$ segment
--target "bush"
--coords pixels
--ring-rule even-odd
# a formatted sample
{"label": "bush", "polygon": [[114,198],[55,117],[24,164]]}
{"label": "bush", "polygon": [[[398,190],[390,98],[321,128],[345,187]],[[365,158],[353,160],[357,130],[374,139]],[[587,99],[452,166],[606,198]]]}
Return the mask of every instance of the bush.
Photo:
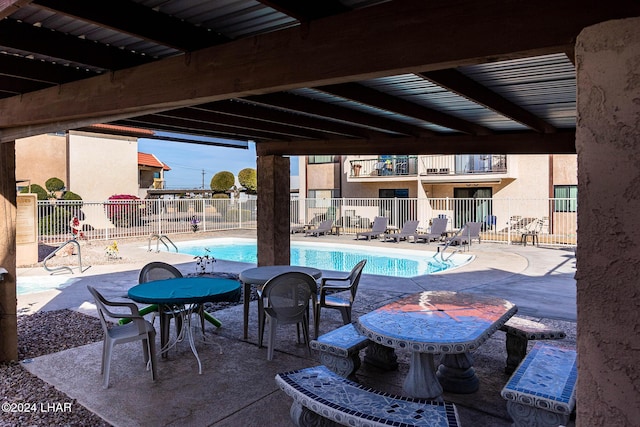
{"label": "bush", "polygon": [[37,199],[38,201],[43,200],[48,200],[49,196],[47,192],[44,188],[37,184],[32,184],[30,187],[31,192],[30,190],[29,192],[29,187],[26,187],[22,188],[20,192],[22,194],[32,193],[37,195]]}
{"label": "bush", "polygon": [[241,170],[238,174],[238,180],[241,186],[244,187],[247,194],[257,194],[257,173],[255,169],[251,168],[246,168]]}
{"label": "bush", "polygon": [[139,211],[142,204],[134,202],[141,199],[134,195],[119,194],[108,197],[109,202],[105,203],[105,208],[107,216],[116,227],[129,227],[135,224],[140,215]]}
{"label": "bush", "polygon": [[228,191],[233,187],[235,183],[235,179],[234,175],[230,172],[226,171],[222,171],[215,174],[212,178],[210,184],[210,188],[216,193],[224,193]]}
{"label": "bush", "polygon": [[69,210],[57,206],[52,208],[50,214],[42,217],[38,223],[39,229],[39,233],[42,235],[54,235],[64,231],[65,232],[70,232],[70,227],[69,225],[73,215]]}
{"label": "bush", "polygon": [[61,191],[65,186],[64,182],[61,179],[54,177],[48,179],[45,183],[45,187],[50,194],[53,194],[58,191]]}
{"label": "bush", "polygon": [[251,211],[247,209],[230,208],[226,212],[225,219],[230,222],[237,221],[239,214],[241,221],[251,221]]}

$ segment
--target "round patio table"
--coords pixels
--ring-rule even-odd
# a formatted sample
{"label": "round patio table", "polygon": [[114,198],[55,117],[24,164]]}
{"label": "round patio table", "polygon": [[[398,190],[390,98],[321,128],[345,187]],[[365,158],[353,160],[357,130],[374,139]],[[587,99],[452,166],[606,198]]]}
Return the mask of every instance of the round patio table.
{"label": "round patio table", "polygon": [[300,272],[308,274],[317,280],[322,277],[322,272],[316,268],[299,266],[283,265],[275,265],[273,266],[264,266],[252,268],[243,271],[239,274],[239,278],[243,285],[243,309],[244,323],[243,336],[246,340],[248,336],[248,327],[249,309],[251,285],[262,286],[270,279],[280,274],[287,272]]}
{"label": "round patio table", "polygon": [[[146,282],[135,286],[129,289],[128,297],[136,302],[171,306],[178,305],[201,304],[207,302],[221,302],[225,301],[234,302],[239,301],[241,290],[240,283],[234,280],[222,278],[200,277],[182,277]],[[201,363],[194,343],[189,322],[182,321],[182,325],[189,341],[192,351],[198,361],[199,373],[202,373]],[[167,343],[161,341],[161,348],[164,349]],[[191,310],[183,315],[190,318]],[[164,331],[165,325],[161,324],[160,328]],[[164,316],[160,316],[162,324]]]}

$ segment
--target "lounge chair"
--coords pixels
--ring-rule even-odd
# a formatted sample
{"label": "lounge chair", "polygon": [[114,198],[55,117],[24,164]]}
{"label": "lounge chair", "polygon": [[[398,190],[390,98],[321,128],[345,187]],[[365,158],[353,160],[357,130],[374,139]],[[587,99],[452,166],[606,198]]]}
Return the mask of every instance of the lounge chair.
{"label": "lounge chair", "polygon": [[375,217],[372,227],[372,230],[364,232],[358,232],[356,235],[356,240],[359,240],[359,237],[362,236],[366,237],[366,240],[370,240],[372,238],[377,238],[382,235],[387,231],[388,222],[388,218],[384,217]]}
{"label": "lounge chair", "polygon": [[414,243],[420,240],[424,240],[428,244],[434,240],[440,240],[445,232],[447,227],[448,222],[448,218],[433,218],[431,227],[429,232],[425,233],[418,233],[414,234]]}
{"label": "lounge chair", "polygon": [[296,224],[292,223],[290,226],[290,233],[293,234],[300,232],[304,232],[307,230],[307,226],[303,224]]}
{"label": "lounge chair", "polygon": [[482,222],[467,222],[463,228],[459,233],[454,236],[446,240],[452,244],[471,244],[472,239],[477,239],[479,244],[481,242],[480,231],[482,226]]}
{"label": "lounge chair", "polygon": [[334,221],[335,220],[323,220],[317,227],[317,228],[307,230],[304,236],[313,235],[317,237],[321,234],[331,234]]}
{"label": "lounge chair", "polygon": [[413,237],[415,236],[420,220],[409,220],[404,223],[402,228],[399,232],[391,233],[384,233],[384,240],[390,239],[398,243],[402,240],[408,240],[409,237]]}

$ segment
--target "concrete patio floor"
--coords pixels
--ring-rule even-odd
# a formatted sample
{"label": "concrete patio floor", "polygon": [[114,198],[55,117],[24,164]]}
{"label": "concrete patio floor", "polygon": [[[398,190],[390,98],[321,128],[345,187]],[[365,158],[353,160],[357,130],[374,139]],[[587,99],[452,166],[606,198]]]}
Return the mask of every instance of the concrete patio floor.
{"label": "concrete patio floor", "polygon": [[[57,388],[115,426],[277,426],[292,425],[289,416],[291,400],[274,384],[275,373],[318,365],[316,354],[307,354],[305,347],[296,343],[295,326],[283,326],[278,329],[276,352],[272,362],[266,360],[266,348],[257,348],[257,309],[254,301],[251,306],[248,340],[242,339],[242,305],[218,311],[214,315],[224,324],[218,329],[207,323],[206,338],[195,327],[196,347],[202,362],[202,375],[198,374],[197,362],[187,342],[178,343],[158,365],[158,380],[153,383],[143,364],[139,343],[116,346],[113,357],[110,388],[104,391],[100,374],[101,342],[67,350],[23,362],[26,369]],[[483,243],[473,244],[467,253],[476,257],[473,262],[457,269],[439,274],[409,278],[363,275],[354,307],[354,318],[404,295],[425,290],[451,290],[503,297],[519,307],[518,315],[531,318],[567,331],[567,339],[547,343],[575,347],[576,316],[575,259],[573,250],[529,246]],[[23,311],[70,309],[94,315],[93,302],[86,288],[88,284],[97,288],[112,300],[121,297],[136,283],[139,270],[147,262],[161,260],[172,263],[185,273],[195,273],[194,258],[189,255],[147,252],[145,244],[121,241],[120,252],[137,261],[131,264],[96,265],[76,277],[77,281],[60,291],[51,291],[19,297],[19,309]],[[506,357],[503,332],[496,332],[474,355],[476,371],[480,379],[480,391],[467,395],[444,393],[444,399],[456,403],[462,426],[511,426],[511,420],[499,392],[509,378],[503,371]],[[402,383],[408,368],[409,354],[398,352],[399,370],[385,373],[363,363],[356,380],[371,387],[396,394],[402,394]],[[437,245],[354,240],[353,236],[323,236],[318,238],[293,235],[292,240],[332,242],[434,251]],[[340,314],[333,309],[322,312],[321,334],[341,325]],[[219,260],[215,265],[215,271],[237,273],[254,265]],[[41,267],[18,270],[18,275],[42,276],[47,274]],[[252,237],[252,232],[219,233],[221,237],[233,236]]]}

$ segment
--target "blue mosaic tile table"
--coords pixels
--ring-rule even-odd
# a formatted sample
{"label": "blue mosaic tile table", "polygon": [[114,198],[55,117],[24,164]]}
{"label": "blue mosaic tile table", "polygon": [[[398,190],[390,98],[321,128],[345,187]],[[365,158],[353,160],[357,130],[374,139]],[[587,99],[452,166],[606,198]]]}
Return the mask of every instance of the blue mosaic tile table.
{"label": "blue mosaic tile table", "polygon": [[[472,366],[473,362],[470,352],[475,350],[517,312],[517,307],[512,303],[503,299],[482,296],[466,293],[443,291],[428,291],[411,295],[377,309],[360,317],[355,327],[370,340],[383,346],[395,349],[406,349],[412,352],[410,369],[404,383],[404,393],[409,396],[428,399],[440,399],[444,388],[448,391],[459,393],[472,393],[478,389],[479,381]],[[444,354],[443,362],[436,374],[434,354]]]}

